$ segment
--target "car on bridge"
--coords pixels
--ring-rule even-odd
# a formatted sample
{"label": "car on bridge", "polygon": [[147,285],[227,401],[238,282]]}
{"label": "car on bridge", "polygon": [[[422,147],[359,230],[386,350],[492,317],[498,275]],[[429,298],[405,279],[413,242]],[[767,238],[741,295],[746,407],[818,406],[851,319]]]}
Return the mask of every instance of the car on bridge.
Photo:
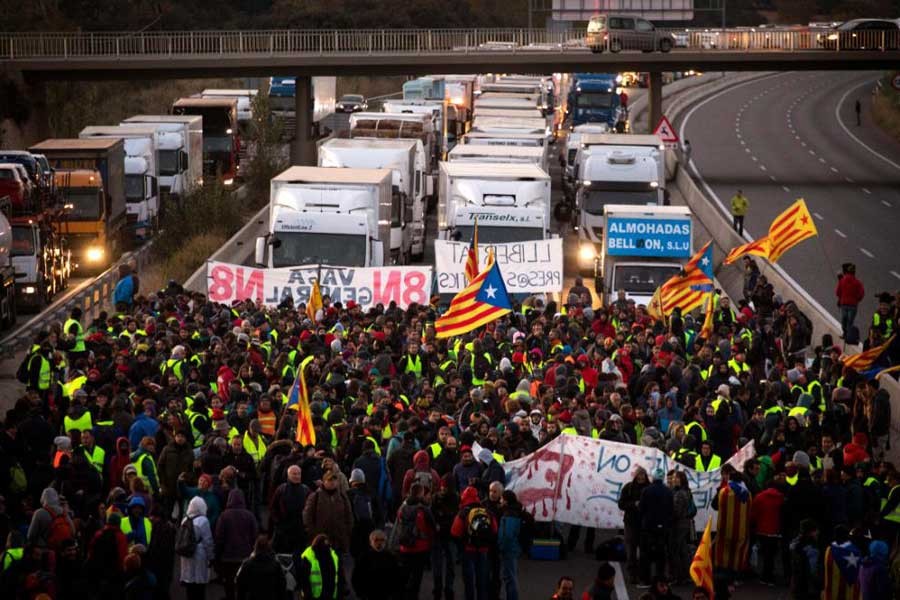
{"label": "car on bridge", "polygon": [[337,112],[358,112],[367,110],[368,106],[366,100],[362,95],[354,94],[344,94],[338,101],[335,107]]}
{"label": "car on bridge", "polygon": [[900,46],[900,25],[897,20],[881,19],[855,19],[844,22],[829,33],[820,33],[817,37],[819,42],[825,49],[832,50],[897,50]]}
{"label": "car on bridge", "polygon": [[600,14],[591,18],[587,27],[586,44],[595,54],[607,49],[614,53],[624,50],[640,50],[644,52],[652,52],[657,50],[666,53],[676,46],[676,38],[672,33],[656,29],[654,24],[647,20],[636,16],[621,14]]}

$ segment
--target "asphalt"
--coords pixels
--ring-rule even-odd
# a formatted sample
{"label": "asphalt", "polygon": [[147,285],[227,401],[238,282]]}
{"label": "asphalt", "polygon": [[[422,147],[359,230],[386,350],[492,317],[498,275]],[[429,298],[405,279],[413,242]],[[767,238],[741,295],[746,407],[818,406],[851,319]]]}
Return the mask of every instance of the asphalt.
{"label": "asphalt", "polygon": [[[900,261],[897,257],[892,234],[900,223],[900,144],[886,136],[871,120],[870,109],[872,85],[882,74],[869,72],[817,72],[781,74],[736,86],[701,103],[685,115],[684,137],[691,141],[693,165],[718,198],[727,205],[737,189],[741,189],[751,202],[744,229],[754,238],[765,234],[773,218],[799,197],[805,198],[820,235],[795,246],[778,263],[829,312],[839,317],[834,289],[841,263],[854,262],[867,291],[857,321],[864,336],[874,310],[876,293],[900,289]],[[858,98],[862,105],[862,125],[857,127],[854,105]]]}

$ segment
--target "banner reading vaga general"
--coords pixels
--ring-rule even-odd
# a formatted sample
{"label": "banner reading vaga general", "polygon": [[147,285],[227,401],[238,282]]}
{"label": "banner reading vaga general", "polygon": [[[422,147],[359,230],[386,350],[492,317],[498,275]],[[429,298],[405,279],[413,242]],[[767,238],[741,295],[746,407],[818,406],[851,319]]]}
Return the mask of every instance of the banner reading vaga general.
{"label": "banner reading vaga general", "polygon": [[[671,469],[683,470],[687,476],[698,512],[695,519],[696,526],[702,529],[713,512],[711,502],[719,488],[721,480],[720,471],[698,472],[684,467],[657,449],[577,436],[560,436],[528,456],[504,464],[507,477],[507,489],[513,490],[525,509],[532,513],[537,521],[555,521],[584,526],[608,529],[623,527],[623,513],[618,507],[619,496],[624,485],[632,480],[636,467],[643,466],[651,477],[658,467],[667,473]],[[752,441],[726,462],[741,472],[745,460],[755,456],[755,450]]]}
{"label": "banner reading vaga general", "polygon": [[[479,246],[480,269],[486,265],[489,249],[494,249],[497,262],[509,293],[561,292],[563,285],[563,248],[561,237],[547,240],[537,240],[497,244],[484,244]],[[464,272],[469,243],[435,240],[435,261],[439,293],[454,293],[463,289],[467,283]]]}
{"label": "banner reading vaga general", "polygon": [[306,265],[289,268],[263,269],[213,261],[207,261],[207,287],[209,300],[222,303],[250,299],[271,306],[276,306],[290,296],[296,304],[309,300],[313,280],[319,277],[322,294],[330,296],[332,301],[345,303],[351,300],[357,302],[363,310],[380,303],[386,306],[392,301],[402,308],[408,307],[411,303],[428,304],[430,296],[432,268],[428,267],[408,267],[390,266],[374,268],[335,267],[312,265]]}

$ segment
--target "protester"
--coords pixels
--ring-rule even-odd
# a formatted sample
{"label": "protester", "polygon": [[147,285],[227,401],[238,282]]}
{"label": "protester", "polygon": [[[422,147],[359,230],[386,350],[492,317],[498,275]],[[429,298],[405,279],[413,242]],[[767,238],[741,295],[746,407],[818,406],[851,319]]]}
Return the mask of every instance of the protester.
{"label": "protester", "polygon": [[284,597],[287,587],[284,571],[274,554],[268,536],[260,535],[255,540],[252,554],[242,563],[236,575],[235,582],[237,600],[269,600]]}
{"label": "protester", "polygon": [[[215,557],[215,545],[210,527],[210,523],[206,516],[206,504],[201,497],[195,497],[189,503],[185,517],[182,521],[181,528],[189,528],[193,531],[192,536],[194,546],[193,551],[189,556],[181,555],[180,560],[180,581],[185,588],[188,600],[204,600],[206,596],[206,588],[209,581],[209,564]],[[179,539],[182,534],[179,529]]]}

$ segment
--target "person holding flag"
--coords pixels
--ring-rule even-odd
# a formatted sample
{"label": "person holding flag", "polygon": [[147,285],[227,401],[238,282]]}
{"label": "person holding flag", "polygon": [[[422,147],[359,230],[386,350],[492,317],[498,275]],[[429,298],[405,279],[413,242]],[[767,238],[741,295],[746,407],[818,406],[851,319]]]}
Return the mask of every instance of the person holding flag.
{"label": "person holding flag", "polygon": [[307,367],[314,359],[314,355],[309,355],[303,359],[298,369],[294,383],[291,388],[286,409],[297,411],[296,441],[304,446],[316,446],[316,435],[312,420],[312,413],[309,401],[309,392],[305,372]]}
{"label": "person holding flag", "polygon": [[306,315],[312,323],[316,323],[316,317],[318,312],[324,308],[322,296],[318,278],[313,281],[313,283],[309,299],[306,305]]}
{"label": "person holding flag", "polygon": [[484,270],[471,280],[468,286],[456,294],[451,302],[448,310],[435,322],[436,338],[441,339],[462,335],[498,319],[511,312],[512,306],[499,267],[491,250]]}
{"label": "person holding flag", "polygon": [[714,278],[712,246],[710,240],[686,263],[682,272],[672,277],[661,286],[659,293],[661,304],[661,314],[666,315],[671,314],[676,307],[681,309],[683,315],[702,305],[704,294],[712,291]]}
{"label": "person holding flag", "polygon": [[711,599],[714,597],[714,576],[712,554],[712,532],[711,534],[712,516],[708,520],[690,567],[690,574],[691,578],[697,587],[702,589],[707,593],[707,597]]}

